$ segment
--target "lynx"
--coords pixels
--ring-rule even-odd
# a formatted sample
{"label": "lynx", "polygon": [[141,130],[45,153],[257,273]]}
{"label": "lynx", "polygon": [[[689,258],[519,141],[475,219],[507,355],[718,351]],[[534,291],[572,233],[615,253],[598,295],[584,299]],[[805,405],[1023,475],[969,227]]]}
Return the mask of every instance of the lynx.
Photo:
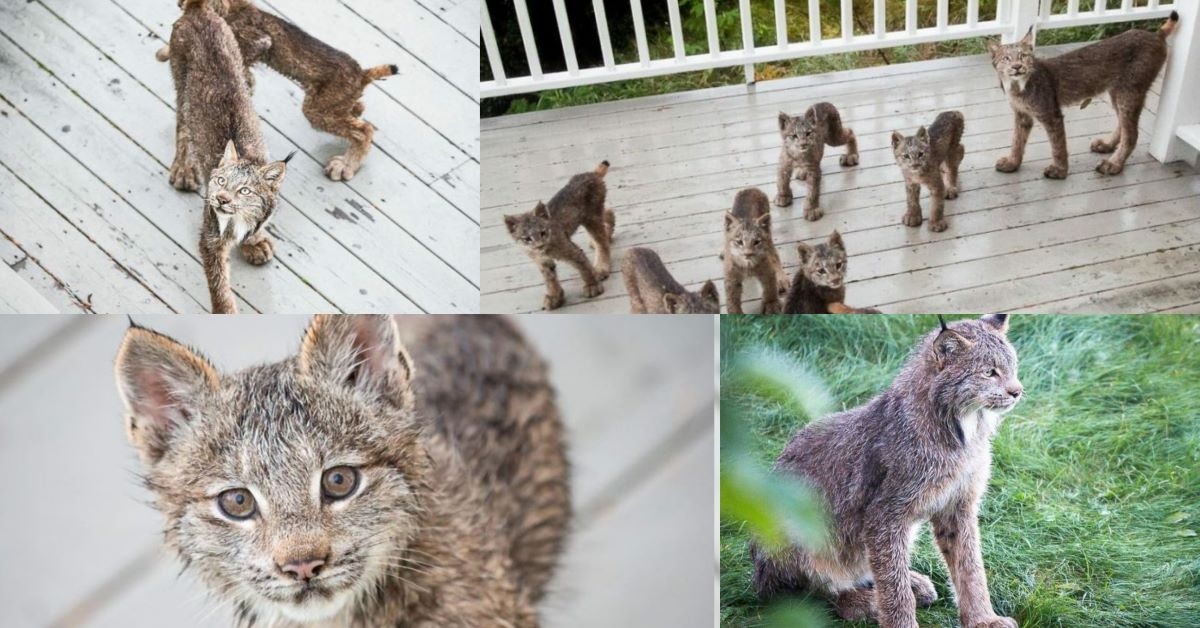
{"label": "lynx", "polygon": [[558,562],[571,512],[562,428],[544,363],[506,320],[487,317],[403,319],[405,349],[395,320],[388,316],[315,316],[294,358],[224,375],[198,353],[161,334],[131,325],[116,358],[116,379],[127,413],[126,430],[146,469],[144,480],[164,518],[164,542],[234,613],[241,626],[536,626],[536,607]]}
{"label": "lynx", "polygon": [[803,428],[787,443],[772,472],[801,478],[815,488],[830,508],[832,527],[829,546],[815,551],[796,545],[770,551],[752,542],[753,580],[760,598],[767,599],[788,591],[809,590],[831,596],[838,615],[846,620],[875,619],[885,628],[916,628],[915,605],[931,605],[938,597],[928,577],[909,570],[909,553],[918,525],[931,520],[936,543],[947,565],[963,628],[1017,628],[1014,619],[997,616],[990,602],[980,545],[978,509],[990,475],[991,442],[1004,414],[1016,405],[1024,391],[1017,377],[1017,356],[1007,337],[1008,315],[999,314],[942,325],[922,339],[890,387],[860,407],[830,415]]}
{"label": "lynx", "polygon": [[689,292],[671,276],[658,254],[648,248],[633,248],[626,253],[622,266],[623,276],[630,301],[631,313],[637,314],[652,313],[683,314],[719,314],[720,306],[717,288],[711,281],[706,281],[699,292]]}
{"label": "lynx", "polygon": [[806,206],[804,215],[807,220],[816,220],[824,216],[819,204],[821,173],[820,164],[826,146],[847,146],[846,153],[840,157],[840,164],[845,167],[857,165],[859,161],[856,138],[852,130],[842,126],[840,115],[835,106],[825,101],[810,107],[802,116],[791,117],[780,111],[778,118],[779,128],[783,142],[777,172],[777,195],[774,202],[777,206],[790,206],[793,200],[790,183],[793,173],[798,180],[805,180],[807,184]]}
{"label": "lynx", "polygon": [[874,308],[852,308],[845,304],[845,278],[847,270],[847,253],[840,233],[835,230],[826,242],[813,246],[803,242],[798,243],[798,249],[800,265],[792,280],[783,309],[783,314],[869,313],[880,313]]}
{"label": "lynx", "polygon": [[732,210],[725,214],[723,259],[727,312],[733,314],[743,313],[741,300],[743,283],[748,276],[755,278],[760,282],[763,298],[762,313],[771,314],[780,312],[779,296],[787,292],[788,280],[773,242],[771,230],[770,205],[765,194],[757,188],[747,188],[736,195]]}
{"label": "lynx", "polygon": [[1068,175],[1068,157],[1062,107],[1082,103],[1086,105],[1091,98],[1106,92],[1117,114],[1117,125],[1109,139],[1097,138],[1091,144],[1091,152],[1112,155],[1099,163],[1096,170],[1103,174],[1118,174],[1136,145],[1138,137],[1138,123],[1147,93],[1165,62],[1167,54],[1166,38],[1176,29],[1179,17],[1173,10],[1168,20],[1156,33],[1135,29],[1049,59],[1034,57],[1033,28],[1018,43],[1003,45],[992,40],[987,46],[1001,85],[1015,114],[1014,134],[1010,154],[998,160],[994,168],[1002,172],[1015,172],[1022,163],[1026,143],[1035,118],[1045,128],[1051,146],[1052,162],[1043,172],[1046,178],[1063,179]]}
{"label": "lynx", "polygon": [[[588,298],[599,296],[605,290],[600,282],[609,277],[611,264],[610,251],[615,225],[615,216],[611,210],[605,208],[606,188],[604,178],[609,168],[609,161],[603,161],[591,172],[577,174],[546,203],[539,202],[532,211],[522,214],[504,216],[505,225],[514,240],[539,267],[547,288],[542,310],[554,310],[565,304],[565,295],[557,277],[555,260],[563,260],[577,269],[584,283],[584,296]],[[581,225],[590,235],[596,254],[595,266],[591,264],[583,250],[570,239]]]}
{"label": "lynx", "polygon": [[946,231],[948,225],[944,218],[944,200],[958,198],[958,170],[965,153],[961,140],[964,132],[964,117],[959,111],[940,113],[928,130],[922,126],[913,137],[905,137],[898,132],[893,132],[891,139],[894,155],[903,175],[906,188],[906,211],[901,222],[908,226],[919,227],[923,220],[919,199],[922,183],[929,188],[931,197],[930,230],[936,232]]}
{"label": "lynx", "polygon": [[[244,62],[244,73],[250,86],[253,81],[249,68],[260,61],[298,84],[306,91],[301,110],[314,128],[346,139],[351,144],[344,154],[333,157],[325,167],[325,174],[334,180],[350,180],[355,176],[371,146],[375,127],[361,118],[364,108],[361,100],[364,90],[373,82],[399,73],[397,65],[381,65],[364,69],[349,55],[322,42],[288,21],[259,9],[251,0],[208,0],[212,8],[222,16],[232,30]],[[158,51],[155,56],[162,62],[171,56],[169,46]]]}

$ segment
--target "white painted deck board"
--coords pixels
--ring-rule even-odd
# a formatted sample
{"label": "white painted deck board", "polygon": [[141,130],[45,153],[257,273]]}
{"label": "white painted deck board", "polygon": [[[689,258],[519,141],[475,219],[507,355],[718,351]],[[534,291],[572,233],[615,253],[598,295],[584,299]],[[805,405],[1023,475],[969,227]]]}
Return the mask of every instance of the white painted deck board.
{"label": "white painted deck board", "polygon": [[[1043,129],[1034,129],[1021,170],[1010,175],[994,171],[994,161],[1008,152],[1013,114],[996,83],[990,64],[980,56],[866,69],[762,83],[753,94],[742,88],[723,88],[483,120],[481,275],[484,312],[532,312],[540,308],[544,287],[537,269],[511,240],[503,224],[502,215],[521,212],[550,197],[573,174],[591,169],[601,158],[610,160],[608,205],[615,213],[614,272],[600,298],[584,299],[576,272],[562,263],[558,272],[568,296],[563,312],[592,313],[629,311],[620,265],[624,252],[637,245],[655,249],[678,281],[694,289],[710,278],[721,285],[722,217],[737,190],[754,185],[773,197],[779,144],[776,115],[780,108],[796,116],[812,103],[828,99],[840,108],[844,122],[858,135],[861,165],[844,169],[836,162],[844,148],[827,147],[823,169],[821,206],[826,216],[815,223],[802,219],[806,186],[793,181],[793,206],[772,209],[774,238],[789,274],[796,270],[796,241],[819,242],[835,229],[842,233],[850,253],[848,301],[856,306],[878,306],[886,312],[918,312],[934,303],[948,311],[968,311],[968,296],[1029,277],[1071,272],[1078,276],[1119,259],[1149,259],[1137,272],[1099,272],[1100,280],[1045,287],[1044,295],[1022,293],[1010,306],[1048,312],[1060,306],[1087,312],[1138,312],[1188,304],[1188,282],[1160,283],[1188,271],[1200,273],[1200,257],[1179,256],[1177,271],[1155,270],[1154,262],[1200,244],[1200,226],[1190,222],[1200,204],[1200,174],[1186,164],[1158,164],[1145,150],[1157,105],[1156,88],[1141,119],[1139,144],[1121,175],[1106,177],[1092,171],[1102,157],[1089,152],[1090,140],[1110,132],[1116,120],[1106,101],[1066,111],[1071,174],[1064,182],[1043,179],[1050,152]],[[889,135],[894,128],[909,134],[952,107],[966,114],[966,157],[960,169],[960,197],[945,204],[950,230],[940,234],[899,224],[905,205],[901,174],[891,154]],[[748,311],[757,311],[757,285],[750,281],[744,301]],[[574,240],[589,251],[588,239],[581,229]],[[1153,294],[1159,294],[1163,304],[1149,309]],[[928,218],[928,192],[921,200]]]}

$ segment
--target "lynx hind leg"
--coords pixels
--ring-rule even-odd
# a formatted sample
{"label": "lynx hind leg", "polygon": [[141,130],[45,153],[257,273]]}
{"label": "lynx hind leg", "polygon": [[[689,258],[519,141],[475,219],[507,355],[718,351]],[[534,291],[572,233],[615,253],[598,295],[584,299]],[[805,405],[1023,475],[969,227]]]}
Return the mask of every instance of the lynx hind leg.
{"label": "lynx hind leg", "polygon": [[1144,102],[1144,94],[1138,94],[1116,99],[1115,104],[1117,109],[1119,140],[1113,154],[1098,165],[1096,170],[1103,174],[1115,175],[1122,171],[1125,162],[1136,146],[1139,134],[1138,123]]}
{"label": "lynx hind leg", "polygon": [[910,578],[912,588],[918,607],[926,608],[932,605],[938,598],[936,590],[931,580],[926,576],[915,571],[910,571]]}
{"label": "lynx hind leg", "polygon": [[604,213],[604,221],[609,242],[611,243],[615,236],[615,214],[612,209],[605,208]]}
{"label": "lynx hind leg", "polygon": [[607,216],[603,216],[599,223],[595,222],[585,223],[584,227],[589,234],[596,257],[594,264],[595,272],[598,280],[603,281],[609,277],[611,270],[611,233]]}
{"label": "lynx hind leg", "polygon": [[826,133],[825,144],[832,146],[847,146],[846,153],[840,157],[840,166],[853,166],[859,164],[859,158],[855,133],[850,128],[843,126],[840,114],[834,106],[826,104],[820,107],[821,113],[825,117],[826,125]]}
{"label": "lynx hind leg", "polygon": [[1107,154],[1113,152],[1117,147],[1121,138],[1121,111],[1117,106],[1118,100],[1116,94],[1110,90],[1109,94],[1110,100],[1116,110],[1117,121],[1114,130],[1107,140],[1103,138],[1097,138],[1093,140],[1090,146],[1091,152],[1102,154]]}
{"label": "lynx hind leg", "polygon": [[765,602],[786,594],[801,594],[811,588],[809,577],[811,562],[806,552],[802,548],[789,547],[770,554],[755,543],[750,544],[750,554],[753,564],[752,581],[759,600]]}
{"label": "lynx hind leg", "polygon": [[318,88],[306,94],[301,109],[314,128],[346,139],[350,144],[346,152],[330,159],[325,168],[325,174],[332,180],[350,180],[357,172],[370,148],[374,132],[374,126],[360,118],[362,108],[357,98],[348,99],[344,93],[333,94],[329,91]]}
{"label": "lynx hind leg", "polygon": [[875,621],[878,615],[878,609],[875,591],[872,587],[859,587],[838,593],[834,603],[835,610],[839,618],[847,621],[868,620]]}
{"label": "lynx hind leg", "polygon": [[945,194],[945,199],[954,199],[958,197],[959,185],[958,179],[959,167],[965,155],[965,150],[962,144],[956,144],[951,147],[946,160],[942,165],[942,171],[944,180]]}

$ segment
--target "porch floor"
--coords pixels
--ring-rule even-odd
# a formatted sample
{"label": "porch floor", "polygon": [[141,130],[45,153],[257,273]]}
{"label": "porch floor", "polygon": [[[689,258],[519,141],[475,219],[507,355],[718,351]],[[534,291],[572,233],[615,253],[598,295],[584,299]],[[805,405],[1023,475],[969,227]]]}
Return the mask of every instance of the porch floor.
{"label": "porch floor", "polygon": [[[1139,144],[1121,175],[1103,176],[1092,170],[1102,157],[1088,151],[1092,137],[1110,134],[1116,120],[1110,105],[1100,101],[1065,112],[1071,174],[1060,182],[1041,177],[1051,152],[1040,125],[1030,138],[1024,165],[1015,174],[998,173],[992,165],[1009,147],[1014,117],[985,56],[971,56],[825,74],[761,83],[752,91],[736,86],[482,120],[481,286],[484,312],[538,311],[544,290],[538,270],[510,239],[501,216],[524,211],[553,194],[572,175],[609,159],[608,202],[617,215],[613,273],[601,297],[584,300],[577,274],[563,263],[558,268],[569,301],[563,312],[627,312],[629,304],[619,266],[625,250],[637,246],[655,249],[679,281],[694,290],[709,278],[721,285],[722,216],[738,190],[756,185],[773,197],[779,141],[776,116],[780,110],[796,115],[817,101],[832,101],[858,136],[861,164],[849,169],[837,165],[841,148],[828,148],[823,165],[822,220],[803,220],[804,184],[793,181],[794,205],[772,210],[775,242],[790,276],[797,266],[796,241],[821,242],[836,228],[843,235],[849,252],[848,303],[892,312],[969,311],[1101,312],[1200,311],[1200,173],[1186,163],[1159,164],[1146,150],[1159,102],[1156,84],[1141,118]],[[950,108],[962,111],[967,119],[959,198],[945,204],[950,228],[941,234],[901,225],[905,190],[889,144],[892,129],[909,134]],[[757,282],[747,283],[746,312],[759,311]],[[929,193],[923,190],[922,203],[928,220]],[[575,240],[588,249],[582,229]]]}

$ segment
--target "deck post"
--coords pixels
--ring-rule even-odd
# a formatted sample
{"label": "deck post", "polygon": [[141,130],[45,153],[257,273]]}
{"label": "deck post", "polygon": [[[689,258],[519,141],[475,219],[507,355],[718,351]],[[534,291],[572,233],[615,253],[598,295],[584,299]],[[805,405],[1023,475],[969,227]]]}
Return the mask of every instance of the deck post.
{"label": "deck post", "polygon": [[1176,0],[1175,9],[1181,15],[1177,29],[1168,41],[1170,48],[1164,76],[1160,102],[1150,146],[1150,154],[1163,163],[1184,159],[1195,159],[1197,146],[1190,146],[1180,138],[1180,131],[1186,127],[1193,133],[1200,131],[1200,65],[1200,0]]}
{"label": "deck post", "polygon": [[[1039,0],[1011,0],[1011,12],[1009,16],[1010,27],[1002,36],[1002,43],[1013,43],[1019,41],[1036,24],[1039,14]],[[1033,37],[1036,43],[1036,31]]]}

